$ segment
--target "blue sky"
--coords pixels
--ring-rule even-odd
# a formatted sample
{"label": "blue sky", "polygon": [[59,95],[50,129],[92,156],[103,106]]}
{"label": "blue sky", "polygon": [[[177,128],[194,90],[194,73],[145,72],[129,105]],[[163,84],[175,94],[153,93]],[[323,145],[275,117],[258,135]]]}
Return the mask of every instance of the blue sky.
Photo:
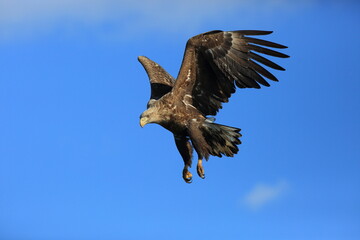
{"label": "blue sky", "polygon": [[[8,240],[143,239],[286,239],[299,240],[338,239],[351,240],[360,238],[360,105],[360,80],[358,75],[360,50],[360,4],[355,1],[323,1],[308,0],[298,4],[291,1],[186,1],[162,1],[62,0],[46,1],[0,0],[0,239]],[[135,58],[139,55],[148,56],[176,76],[181,62],[186,40],[193,35],[214,29],[231,30],[249,29],[270,30],[275,32],[264,38],[289,46],[284,52],[292,58],[276,60],[288,71],[275,73],[281,81],[261,90],[239,89],[217,117],[217,122],[242,128],[243,138],[239,153],[233,158],[212,158],[204,164],[206,175],[205,181],[194,175],[193,184],[186,184],[181,177],[183,163],[176,149],[171,133],[156,125],[139,126],[139,115],[145,108],[150,93],[147,75]]]}

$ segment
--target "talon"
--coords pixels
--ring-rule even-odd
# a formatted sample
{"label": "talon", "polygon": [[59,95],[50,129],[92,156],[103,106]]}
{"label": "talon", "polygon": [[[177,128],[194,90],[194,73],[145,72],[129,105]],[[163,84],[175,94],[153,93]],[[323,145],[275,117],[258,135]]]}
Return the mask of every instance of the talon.
{"label": "talon", "polygon": [[191,182],[192,184],[192,179],[189,180],[185,179],[184,179],[186,183],[190,184]]}
{"label": "talon", "polygon": [[205,178],[204,167],[203,169],[202,163],[202,159],[199,159],[198,161],[197,168],[197,172],[200,178],[201,177],[203,179]]}
{"label": "talon", "polygon": [[184,168],[183,173],[183,179],[184,179],[186,183],[192,183],[192,176],[191,172],[188,171],[187,168]]}

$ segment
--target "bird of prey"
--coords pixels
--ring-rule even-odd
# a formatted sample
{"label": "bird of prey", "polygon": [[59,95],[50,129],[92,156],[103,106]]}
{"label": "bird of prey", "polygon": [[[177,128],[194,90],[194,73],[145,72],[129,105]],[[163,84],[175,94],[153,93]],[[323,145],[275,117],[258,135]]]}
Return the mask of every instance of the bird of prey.
{"label": "bird of prey", "polygon": [[222,103],[226,103],[237,88],[260,88],[260,85],[270,86],[266,79],[278,81],[276,77],[266,69],[262,65],[278,70],[286,70],[277,64],[258,54],[259,53],[281,58],[285,58],[289,56],[266,47],[282,49],[287,47],[283,45],[249,36],[269,34],[273,31],[248,30],[234,31],[221,31],[217,30],[200,34],[190,38],[187,42],[181,67],[176,80],[158,64],[146,57],[142,56],[137,57],[139,61],[145,69],[149,78],[151,87],[151,96],[146,109],[140,116],[140,123],[141,127],[149,123],[156,123],[173,133],[177,148],[184,161],[182,176],[186,183],[192,183],[192,175],[188,169],[192,163],[193,147],[198,155],[197,172],[201,179],[205,177],[202,159],[208,160],[210,155],[221,157],[224,156],[233,157],[239,150],[237,145],[241,144],[240,137],[240,129],[215,123],[213,118],[222,107]]}

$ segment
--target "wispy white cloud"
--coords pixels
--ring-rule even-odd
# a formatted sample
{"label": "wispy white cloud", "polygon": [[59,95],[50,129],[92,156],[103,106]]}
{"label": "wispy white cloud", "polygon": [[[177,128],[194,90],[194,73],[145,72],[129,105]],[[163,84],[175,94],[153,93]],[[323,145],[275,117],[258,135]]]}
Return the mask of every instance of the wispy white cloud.
{"label": "wispy white cloud", "polygon": [[256,210],[261,208],[265,205],[281,197],[287,189],[288,189],[289,185],[286,181],[282,181],[272,185],[266,184],[258,184],[253,187],[254,188],[250,190],[250,192],[245,195],[243,199],[243,203],[248,207],[253,210]]}
{"label": "wispy white cloud", "polygon": [[[150,29],[160,29],[166,31],[176,31],[183,28],[196,28],[203,23],[211,19],[220,19],[229,14],[237,14],[240,18],[246,14],[247,10],[270,11],[277,9],[291,8],[298,5],[292,1],[286,0],[175,0],[171,1],[163,0],[145,0],[139,1],[125,0],[32,0],[0,0],[0,37],[11,37],[18,34],[32,34],[46,31],[60,25],[82,24],[91,25],[100,25],[110,22],[120,28],[129,31],[135,28]],[[304,2],[311,2],[315,0],[308,0]]]}

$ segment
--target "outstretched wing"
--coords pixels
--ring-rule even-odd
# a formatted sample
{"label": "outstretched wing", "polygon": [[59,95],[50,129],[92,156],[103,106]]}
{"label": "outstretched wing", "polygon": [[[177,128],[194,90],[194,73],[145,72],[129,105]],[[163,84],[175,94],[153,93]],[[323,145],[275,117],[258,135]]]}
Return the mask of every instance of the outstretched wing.
{"label": "outstretched wing", "polygon": [[178,77],[173,90],[186,101],[194,106],[205,115],[215,115],[222,106],[222,103],[227,102],[231,95],[236,90],[236,86],[240,88],[260,88],[260,84],[266,86],[271,86],[265,79],[265,78],[275,81],[279,81],[276,77],[262,66],[261,64],[277,70],[285,70],[285,69],[264,57],[257,54],[260,53],[276,57],[285,58],[290,56],[264,47],[277,48],[282,49],[287,47],[279,44],[251,37],[248,35],[266,35],[272,33],[271,31],[245,30],[243,31],[231,31],[227,32],[219,31],[213,31],[201,34],[191,38],[187,43],[183,61]]}
{"label": "outstretched wing", "polygon": [[157,100],[167,93],[171,91],[175,81],[175,79],[158,64],[148,58],[143,56],[139,56],[138,59],[146,71],[148,75],[151,87],[151,91],[150,102],[152,99]]}

